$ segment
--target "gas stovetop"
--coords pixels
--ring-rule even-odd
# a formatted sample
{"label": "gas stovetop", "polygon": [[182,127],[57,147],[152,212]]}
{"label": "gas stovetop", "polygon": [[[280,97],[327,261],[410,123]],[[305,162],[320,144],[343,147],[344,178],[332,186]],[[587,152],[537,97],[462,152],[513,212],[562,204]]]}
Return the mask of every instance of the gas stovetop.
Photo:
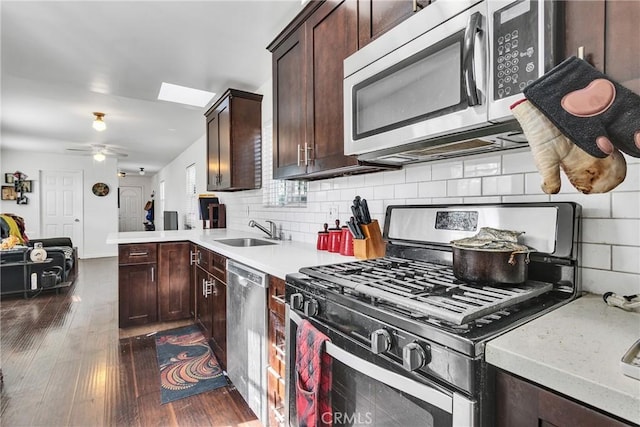
{"label": "gas stovetop", "polygon": [[531,280],[519,285],[502,286],[499,284],[491,286],[465,283],[455,278],[451,266],[392,257],[383,258],[323,266],[303,268],[300,272],[314,278],[325,280],[337,285],[331,292],[346,293],[357,293],[363,296],[372,298],[377,302],[404,311],[413,318],[427,317],[456,325],[462,325],[498,312],[502,312],[506,308],[548,292],[553,288],[553,284]]}
{"label": "gas stovetop", "polygon": [[[297,295],[297,304],[291,303],[291,307],[311,317],[338,327],[342,324],[347,328],[364,326],[375,320],[425,338],[472,356],[484,351],[482,342],[575,298],[580,292],[577,264],[580,206],[569,202],[456,205],[412,205],[387,207],[383,235],[387,244],[386,257],[327,265],[302,268],[300,272],[287,276],[286,298]],[[482,285],[460,281],[453,274],[451,241],[475,235],[482,226],[506,230],[516,230],[522,233],[518,241],[531,249],[528,280],[520,284],[504,284]]]}

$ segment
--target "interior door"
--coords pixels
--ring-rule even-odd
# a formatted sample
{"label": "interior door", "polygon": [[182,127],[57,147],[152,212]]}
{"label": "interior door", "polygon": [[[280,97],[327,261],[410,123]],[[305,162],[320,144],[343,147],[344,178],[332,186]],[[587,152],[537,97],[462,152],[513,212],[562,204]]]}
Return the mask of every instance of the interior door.
{"label": "interior door", "polygon": [[83,258],[83,241],[84,237],[83,216],[83,199],[82,186],[83,176],[81,171],[41,171],[40,181],[42,185],[41,200],[41,237],[70,237],[77,248],[79,257]]}
{"label": "interior door", "polygon": [[135,186],[131,187],[127,186],[119,187],[119,232],[134,231],[144,231],[143,222],[144,222],[144,218],[142,206],[142,188]]}

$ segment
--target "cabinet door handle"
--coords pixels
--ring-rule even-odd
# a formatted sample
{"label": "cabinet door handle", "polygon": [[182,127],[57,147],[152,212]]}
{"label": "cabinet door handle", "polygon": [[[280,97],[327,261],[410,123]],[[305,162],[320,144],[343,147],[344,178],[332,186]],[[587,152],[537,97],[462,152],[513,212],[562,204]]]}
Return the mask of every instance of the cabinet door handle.
{"label": "cabinet door handle", "polygon": [[193,265],[198,262],[197,261],[196,259],[197,257],[197,253],[192,251],[190,251],[190,259],[189,264],[192,265]]}
{"label": "cabinet door handle", "polygon": [[313,148],[309,146],[309,144],[305,142],[304,150],[305,154],[305,166],[309,165],[310,157],[309,153],[312,149],[313,151]]}
{"label": "cabinet door handle", "polygon": [[577,50],[577,54],[576,56],[580,59],[584,60],[584,53],[585,49],[584,46],[579,46]]}
{"label": "cabinet door handle", "polygon": [[297,146],[297,166],[300,166],[301,161],[301,157],[300,153],[301,151],[301,147],[299,143]]}
{"label": "cabinet door handle", "polygon": [[152,266],[151,269],[151,281],[154,282],[155,280],[155,276],[154,271],[155,273],[155,267]]}
{"label": "cabinet door handle", "polygon": [[206,296],[205,290],[205,286],[206,280],[204,279],[202,279],[202,294],[205,298]]}
{"label": "cabinet door handle", "polygon": [[417,12],[418,7],[417,2],[417,0],[413,0],[413,12]]}

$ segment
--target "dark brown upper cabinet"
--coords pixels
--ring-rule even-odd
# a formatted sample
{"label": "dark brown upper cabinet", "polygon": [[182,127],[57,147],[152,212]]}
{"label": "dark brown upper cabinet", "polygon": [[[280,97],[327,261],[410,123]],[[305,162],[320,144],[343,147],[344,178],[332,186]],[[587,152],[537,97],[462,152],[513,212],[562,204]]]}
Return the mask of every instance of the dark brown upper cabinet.
{"label": "dark brown upper cabinet", "polygon": [[564,2],[565,28],[565,57],[577,56],[579,47],[583,48],[584,58],[599,70],[636,93],[640,95],[640,43],[638,43],[638,22],[640,22],[640,2],[636,0],[595,0],[586,2],[578,0],[569,0]]}
{"label": "dark brown upper cabinet", "polygon": [[261,188],[261,121],[261,107],[262,95],[242,91],[234,89],[228,89],[216,103],[206,112],[207,134],[207,156],[208,166],[207,191],[235,191]]}
{"label": "dark brown upper cabinet", "polygon": [[267,48],[272,52],[273,70],[274,117],[273,124],[273,176],[277,179],[317,179],[351,173],[380,170],[378,166],[360,164],[355,156],[344,156],[343,85],[343,60],[358,49],[358,2],[354,0],[330,0],[326,1],[311,1],[290,24]]}
{"label": "dark brown upper cabinet", "polygon": [[358,0],[358,48],[362,48],[370,42],[413,15],[424,8],[431,3],[431,0]]}

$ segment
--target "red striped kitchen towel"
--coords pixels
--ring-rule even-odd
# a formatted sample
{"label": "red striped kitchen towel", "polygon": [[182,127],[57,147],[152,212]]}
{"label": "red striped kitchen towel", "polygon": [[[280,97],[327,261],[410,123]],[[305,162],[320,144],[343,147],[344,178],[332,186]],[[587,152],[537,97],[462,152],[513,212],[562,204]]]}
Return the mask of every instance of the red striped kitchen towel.
{"label": "red striped kitchen towel", "polygon": [[332,358],[325,350],[325,343],[331,339],[319,331],[307,320],[303,320],[297,329],[296,338],[296,402],[298,423],[300,427],[331,427],[333,419],[331,404]]}

